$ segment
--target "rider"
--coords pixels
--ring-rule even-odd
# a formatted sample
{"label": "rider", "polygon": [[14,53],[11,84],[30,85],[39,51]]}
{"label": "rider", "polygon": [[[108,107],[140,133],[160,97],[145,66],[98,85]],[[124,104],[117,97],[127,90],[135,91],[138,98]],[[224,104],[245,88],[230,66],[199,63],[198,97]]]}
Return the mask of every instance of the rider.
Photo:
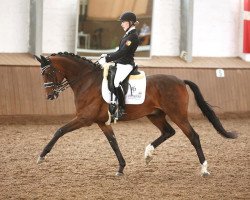
{"label": "rider", "polygon": [[124,80],[133,69],[135,66],[134,58],[134,54],[139,44],[139,40],[137,32],[135,27],[138,23],[136,15],[132,12],[125,12],[120,16],[119,21],[121,21],[121,25],[123,29],[126,33],[125,34],[121,40],[119,45],[119,49],[116,52],[108,54],[103,54],[98,62],[102,65],[106,63],[106,62],[110,62],[112,61],[117,64],[116,65],[117,69],[116,74],[114,80],[114,84],[116,91],[116,95],[118,99],[119,108],[118,111],[118,118],[122,116],[124,112],[125,108],[125,100],[124,93],[122,87],[120,83]]}

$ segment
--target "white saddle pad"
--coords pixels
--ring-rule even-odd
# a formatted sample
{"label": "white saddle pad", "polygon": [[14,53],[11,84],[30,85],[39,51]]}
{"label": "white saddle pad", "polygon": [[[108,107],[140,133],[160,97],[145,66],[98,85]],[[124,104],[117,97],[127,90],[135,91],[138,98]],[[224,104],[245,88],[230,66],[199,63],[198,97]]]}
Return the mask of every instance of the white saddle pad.
{"label": "white saddle pad", "polygon": [[[131,75],[129,81],[128,91],[125,97],[125,104],[141,104],[143,103],[145,99],[146,87],[146,77],[144,72],[142,71],[138,71],[141,73],[138,75]],[[105,66],[104,68],[104,72],[102,84],[102,96],[104,100],[108,103],[110,103],[111,99],[111,93],[108,88],[108,82],[107,77],[108,71],[108,67]]]}

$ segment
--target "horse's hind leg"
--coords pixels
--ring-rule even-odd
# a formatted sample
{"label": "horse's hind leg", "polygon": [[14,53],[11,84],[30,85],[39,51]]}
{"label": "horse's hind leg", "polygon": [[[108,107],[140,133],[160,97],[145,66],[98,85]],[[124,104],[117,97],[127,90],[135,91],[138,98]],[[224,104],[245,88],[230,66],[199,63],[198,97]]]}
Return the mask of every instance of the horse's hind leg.
{"label": "horse's hind leg", "polygon": [[[172,90],[170,90],[171,95],[168,93],[164,93],[164,91],[162,91],[162,93],[166,94],[161,96],[165,98],[160,99],[162,109],[169,117],[183,132],[188,138],[195,149],[197,153],[199,160],[201,164],[201,172],[203,176],[209,175],[209,172],[207,170],[207,162],[204,155],[200,142],[199,136],[194,130],[190,124],[188,120],[188,105],[189,99],[188,92],[185,85],[183,83],[179,82],[177,83],[179,84],[173,84],[173,86]],[[167,103],[166,99],[168,99]]]}
{"label": "horse's hind leg", "polygon": [[206,176],[210,174],[207,170],[207,162],[204,155],[200,142],[199,136],[192,127],[189,122],[186,116],[184,119],[178,118],[172,119],[176,124],[184,133],[187,136],[191,143],[194,147],[197,153],[199,160],[201,164],[201,172],[202,176]]}
{"label": "horse's hind leg", "polygon": [[154,114],[150,115],[147,116],[150,121],[161,131],[161,136],[155,140],[150,144],[146,147],[145,152],[145,156],[146,164],[148,164],[152,159],[153,152],[156,147],[157,147],[166,140],[175,134],[175,131],[167,121],[166,122],[165,115],[166,115],[163,111],[159,110]]}

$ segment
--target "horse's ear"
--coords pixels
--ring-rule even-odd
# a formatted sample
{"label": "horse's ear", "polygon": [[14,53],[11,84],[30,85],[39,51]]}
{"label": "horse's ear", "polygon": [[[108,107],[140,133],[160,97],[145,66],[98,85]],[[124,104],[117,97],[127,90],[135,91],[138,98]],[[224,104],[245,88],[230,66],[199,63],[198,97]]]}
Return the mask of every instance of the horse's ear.
{"label": "horse's ear", "polygon": [[34,55],[35,59],[41,63],[42,61],[38,56]]}
{"label": "horse's ear", "polygon": [[41,55],[42,56],[40,56],[42,61],[44,64],[48,63],[48,61],[45,57]]}

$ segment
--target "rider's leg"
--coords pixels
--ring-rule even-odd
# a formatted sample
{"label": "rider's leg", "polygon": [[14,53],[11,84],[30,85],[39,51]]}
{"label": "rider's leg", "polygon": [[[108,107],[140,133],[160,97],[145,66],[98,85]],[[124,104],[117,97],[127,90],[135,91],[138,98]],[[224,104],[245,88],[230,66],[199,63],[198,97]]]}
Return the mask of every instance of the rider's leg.
{"label": "rider's leg", "polygon": [[117,64],[117,69],[114,81],[114,85],[115,87],[116,93],[118,100],[119,107],[118,118],[120,118],[124,112],[125,106],[125,95],[122,88],[120,84],[129,74],[133,69],[133,66],[129,65]]}
{"label": "rider's leg", "polygon": [[123,91],[122,86],[120,86],[116,88],[116,94],[118,98],[118,104],[119,106],[118,109],[119,107],[118,112],[118,118],[119,118],[124,114],[125,108],[125,96]]}
{"label": "rider's leg", "polygon": [[127,77],[129,73],[133,70],[133,66],[128,64],[126,65],[121,64],[117,63],[117,69],[116,74],[114,80],[114,85],[116,88],[119,87],[120,83],[121,82]]}

